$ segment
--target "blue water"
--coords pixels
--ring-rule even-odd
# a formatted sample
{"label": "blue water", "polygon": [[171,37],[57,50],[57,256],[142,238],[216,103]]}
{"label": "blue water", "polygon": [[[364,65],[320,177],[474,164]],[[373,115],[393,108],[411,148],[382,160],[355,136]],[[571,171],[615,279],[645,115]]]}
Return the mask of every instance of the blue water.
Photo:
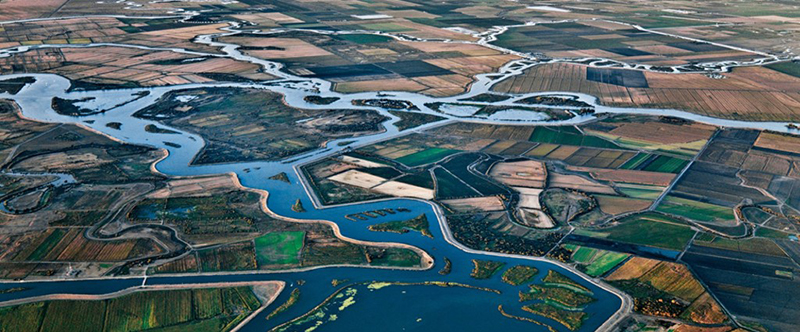
{"label": "blue water", "polygon": [[[336,222],[347,237],[382,242],[401,242],[421,248],[435,258],[434,268],[424,271],[412,271],[353,267],[331,267],[302,272],[282,273],[154,277],[147,278],[147,285],[266,280],[284,280],[288,286],[273,304],[250,322],[242,331],[264,331],[302,315],[331,295],[336,289],[330,284],[333,279],[346,279],[353,283],[377,281],[413,282],[448,281],[501,290],[501,295],[470,289],[429,286],[392,286],[379,290],[374,294],[356,298],[357,304],[339,314],[339,320],[321,325],[317,331],[370,330],[357,318],[369,314],[373,320],[383,316],[382,326],[398,331],[409,327],[409,317],[423,317],[424,327],[448,326],[465,331],[487,331],[486,326],[507,331],[547,331],[544,327],[503,317],[498,313],[497,306],[502,303],[505,310],[514,314],[534,318],[562,330],[567,330],[556,322],[522,312],[518,300],[518,293],[524,286],[515,287],[501,282],[499,273],[489,280],[475,280],[469,276],[472,266],[472,258],[505,262],[507,267],[519,264],[537,267],[540,271],[535,282],[553,268],[591,289],[598,301],[591,304],[585,310],[591,314],[580,331],[593,331],[620,307],[620,299],[558,266],[548,262],[470,254],[459,249],[444,241],[441,229],[433,222],[431,228],[434,238],[430,239],[415,232],[403,234],[368,231],[367,225],[388,221],[401,220],[424,212],[432,222],[437,220],[430,204],[414,200],[400,199],[323,209],[308,208],[308,212],[298,213],[291,210],[290,205],[303,192],[290,189],[297,187],[264,178],[260,182],[263,187],[285,186],[287,190],[271,190],[269,205],[276,213],[297,218],[323,218]],[[69,293],[100,294],[135,286],[141,283],[141,279],[78,281],[25,283],[26,291],[0,295],[0,301],[23,297],[64,292],[67,288]],[[343,218],[346,214],[376,209],[406,207],[412,211],[354,222]],[[301,297],[295,306],[268,321],[264,319],[268,313],[288,299],[290,291],[297,286],[301,289]],[[437,274],[443,265],[443,256],[452,260],[452,271],[447,277]],[[307,197],[303,197],[305,207],[314,207]],[[0,288],[14,287],[19,284],[0,284]],[[404,288],[410,296],[396,292]],[[360,299],[369,306],[358,305]],[[291,181],[297,180],[293,174]]]}
{"label": "blue water", "polygon": [[[264,331],[306,313],[336,290],[331,285],[332,279],[348,279],[352,282],[387,281],[404,282],[451,281],[500,290],[501,295],[468,289],[434,287],[406,287],[406,293],[396,292],[404,287],[392,287],[374,292],[361,292],[363,299],[349,310],[341,313],[340,318],[320,327],[318,331],[330,331],[376,329],[357,318],[366,315],[374,320],[383,317],[379,326],[392,331],[418,327],[409,323],[409,318],[422,318],[420,326],[475,331],[491,329],[514,331],[544,331],[543,327],[502,317],[496,309],[499,304],[513,314],[531,317],[552,325],[560,330],[566,329],[552,321],[521,312],[517,294],[524,287],[513,287],[501,282],[498,275],[488,280],[475,280],[469,277],[473,259],[504,261],[508,267],[520,264],[535,266],[540,270],[539,278],[553,268],[590,288],[598,300],[585,309],[591,314],[580,331],[593,331],[621,307],[621,299],[554,263],[518,257],[504,257],[464,251],[446,241],[432,203],[413,199],[395,199],[332,207],[317,207],[300,181],[296,167],[346,149],[333,140],[326,148],[299,156],[290,162],[252,162],[196,166],[188,166],[194,156],[204,145],[202,138],[190,133],[170,134],[168,139],[161,134],[146,133],[143,128],[152,122],[132,117],[133,112],[156,101],[159,96],[174,87],[148,89],[151,93],[111,112],[77,118],[61,116],[53,112],[41,96],[64,95],[69,82],[54,75],[39,75],[36,82],[11,98],[16,100],[26,116],[44,121],[82,124],[129,143],[154,146],[168,150],[170,156],[155,165],[159,172],[174,176],[185,176],[235,173],[243,186],[265,190],[270,193],[267,203],[270,210],[279,215],[298,219],[327,220],[336,223],[345,237],[366,241],[403,243],[422,249],[434,258],[434,267],[428,270],[395,270],[360,267],[330,267],[301,272],[261,273],[247,273],[220,275],[147,277],[146,285],[271,280],[281,280],[287,282],[287,288],[272,305],[245,326],[244,331]],[[55,293],[103,294],[141,285],[142,278],[76,281],[24,282],[28,290],[0,295],[0,301]],[[425,213],[431,223],[432,239],[414,232],[403,234],[368,231],[369,224],[405,219]],[[346,219],[344,215],[385,208],[405,208],[411,211],[356,222]],[[301,288],[301,298],[292,308],[268,321],[263,318],[287,299],[292,288]],[[347,139],[361,145],[392,137],[399,130],[388,122],[384,133]],[[138,90],[113,90],[95,94],[100,98],[128,98]],[[445,256],[453,262],[452,273],[446,276],[438,275]],[[286,172],[291,183],[267,179],[280,172]],[[290,210],[298,198],[308,212],[300,213]],[[125,123],[121,130],[107,129],[104,124],[112,121]],[[19,283],[0,283],[0,289],[18,287]],[[165,140],[178,143],[180,147],[164,145]],[[74,92],[74,99],[92,92]],[[303,96],[288,94],[287,98],[294,100]],[[93,124],[86,124],[85,120],[94,120]]]}

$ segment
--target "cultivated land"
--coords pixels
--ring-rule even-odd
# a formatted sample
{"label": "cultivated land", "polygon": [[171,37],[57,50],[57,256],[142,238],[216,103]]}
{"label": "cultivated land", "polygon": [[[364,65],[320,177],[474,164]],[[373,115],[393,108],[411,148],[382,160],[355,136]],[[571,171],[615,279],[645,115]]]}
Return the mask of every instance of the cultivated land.
{"label": "cultivated land", "polygon": [[[172,179],[153,164],[181,148],[177,143],[128,144],[126,116],[101,123],[116,139],[101,135],[92,123],[117,116],[125,105],[149,96],[145,90],[120,104],[46,90],[41,104],[64,116],[93,118],[76,124],[43,123],[23,118],[13,101],[0,100],[0,278],[11,281],[143,276],[275,272],[340,264],[401,269],[431,267],[432,257],[416,247],[349,240],[343,230],[364,227],[368,238],[398,238],[430,251],[452,239],[473,250],[545,258],[586,275],[588,279],[481,256],[435,258],[442,278],[470,270],[475,284],[518,288],[519,304],[498,306],[503,317],[557,330],[580,330],[593,321],[598,298],[586,287],[589,279],[599,280],[631,298],[608,323],[627,331],[793,331],[798,324],[796,271],[800,270],[800,138],[793,134],[800,119],[800,66],[796,62],[800,16],[793,3],[762,0],[732,3],[676,1],[561,1],[545,4],[504,1],[416,1],[179,1],[9,0],[0,3],[0,74],[54,73],[70,80],[72,91],[234,82],[247,87],[196,87],[172,90],[134,115],[149,121],[142,136],[196,134],[205,145],[192,159],[193,168],[212,165],[238,173]],[[96,297],[39,298],[4,304],[0,309],[0,330],[231,330],[277,297],[282,287],[225,284],[181,289],[147,289]],[[264,161],[291,164],[254,181],[267,181],[275,194],[301,184],[315,199],[309,203],[300,189],[284,208],[295,217],[380,199],[407,198],[430,201],[446,219],[437,220],[403,205],[350,211],[335,217],[350,225],[287,218],[268,211],[266,193],[247,190],[238,180],[261,168],[225,168]],[[786,122],[787,133],[706,124],[663,115],[613,115],[566,92],[589,94],[605,106],[669,108],[722,119]],[[268,317],[273,325],[303,314],[295,307],[312,308],[305,280],[288,280],[292,288]],[[349,285],[287,327],[317,327],[310,317],[336,306],[354,305],[355,286]],[[428,97],[456,96],[469,90],[478,78],[495,83],[473,96],[415,102],[395,99],[393,91],[415,92]],[[0,79],[0,91],[12,98],[37,80],[29,77]],[[278,88],[300,95],[315,110],[292,107],[294,99],[269,90]],[[497,294],[494,288],[439,282],[422,284],[474,288]],[[328,84],[337,93],[379,92],[368,97],[327,94]],[[397,136],[385,123],[391,116],[399,118]],[[547,120],[532,126],[515,116]],[[582,114],[586,122],[557,123]],[[354,142],[390,130],[384,138]],[[2,292],[25,292],[26,284]],[[327,280],[336,288],[349,280]],[[449,118],[445,125],[419,127]],[[517,97],[535,91],[547,95]],[[310,152],[301,163],[291,160]]]}
{"label": "cultivated land", "polygon": [[691,73],[679,75],[622,69],[609,69],[611,77],[637,76],[636,84],[623,80],[611,82],[592,80],[592,72],[598,70],[579,64],[558,63],[538,65],[526,71],[523,75],[515,76],[495,86],[493,91],[512,93],[519,93],[549,91],[565,91],[585,93],[598,97],[602,104],[627,107],[672,108],[715,117],[730,119],[760,121],[799,121],[800,115],[796,111],[800,105],[799,78],[765,67],[751,67],[735,68],[729,73],[723,73],[724,79]]}
{"label": "cultivated land", "polygon": [[[262,282],[234,287],[228,287],[218,284],[213,289],[211,284],[205,285],[189,285],[156,287],[152,290],[129,290],[116,294],[95,296],[63,295],[37,302],[10,306],[0,309],[3,329],[11,331],[33,329],[45,329],[53,331],[70,331],[77,327],[85,330],[100,331],[180,330],[186,329],[214,331],[229,331],[234,329],[249,316],[267,305],[276,297],[283,287],[281,282]],[[75,315],[73,310],[81,310],[81,315]]]}
{"label": "cultivated land", "polygon": [[[399,41],[389,37],[364,34],[322,35],[315,33],[290,32],[270,35],[240,35],[221,38],[223,42],[241,45],[245,54],[286,64],[286,71],[302,76],[323,78],[335,82],[335,90],[342,92],[374,91],[374,86],[382,86],[387,90],[419,92],[435,96],[449,96],[464,92],[472,80],[474,75],[493,72],[506,63],[519,58],[483,46],[467,44],[449,44]],[[400,32],[407,31],[400,24]]]}

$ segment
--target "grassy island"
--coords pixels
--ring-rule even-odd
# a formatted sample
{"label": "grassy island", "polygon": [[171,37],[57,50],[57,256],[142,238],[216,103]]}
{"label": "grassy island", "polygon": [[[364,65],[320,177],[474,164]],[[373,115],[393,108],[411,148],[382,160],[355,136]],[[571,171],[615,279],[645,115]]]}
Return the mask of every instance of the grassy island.
{"label": "grassy island", "polygon": [[471,276],[476,279],[487,279],[493,276],[500,269],[506,264],[502,262],[478,260],[474,259],[472,261],[474,265]]}
{"label": "grassy island", "polygon": [[429,223],[426,214],[422,214],[412,219],[401,221],[395,221],[377,224],[369,226],[370,230],[374,231],[391,232],[403,234],[412,231],[416,231],[427,237],[433,238],[433,236],[429,229]]}
{"label": "grassy island", "polygon": [[269,314],[265,319],[268,320],[277,315],[287,310],[293,306],[299,299],[300,295],[300,288],[296,288],[292,290],[287,301],[282,304]]}
{"label": "grassy island", "polygon": [[446,118],[435,115],[423,113],[419,113],[403,111],[389,111],[391,114],[399,117],[400,121],[396,122],[395,125],[400,131],[404,130],[417,127],[429,123],[443,120]]}
{"label": "grassy island", "polygon": [[301,200],[299,199],[297,199],[295,203],[292,207],[292,210],[299,213],[306,212],[305,208],[304,208]]}
{"label": "grassy island", "polygon": [[316,95],[310,95],[303,97],[306,102],[318,105],[328,105],[339,100],[341,98],[337,97],[323,97]]}
{"label": "grassy island", "polygon": [[550,286],[530,285],[530,292],[519,292],[520,302],[525,302],[538,299],[552,304],[554,303],[563,306],[573,308],[580,308],[595,301],[596,299],[588,295],[572,291],[572,290],[555,286]]}
{"label": "grassy island", "polygon": [[533,279],[536,274],[538,274],[538,269],[529,266],[517,265],[507,270],[503,273],[502,280],[507,283],[516,286],[529,282]]}
{"label": "grassy island", "polygon": [[535,303],[523,307],[523,310],[538,315],[551,319],[560,323],[572,331],[579,330],[583,323],[588,317],[587,313],[579,311],[572,311],[564,310],[547,303]]}
{"label": "grassy island", "polygon": [[546,276],[541,280],[546,284],[566,287],[574,290],[578,292],[583,292],[589,294],[593,293],[589,289],[568,277],[560,273],[553,270],[550,270]]}
{"label": "grassy island", "polygon": [[269,178],[269,179],[274,180],[281,181],[286,183],[290,183],[290,181],[287,174],[284,172],[280,172],[282,173],[279,173],[270,177]]}
{"label": "grassy island", "polygon": [[443,268],[438,272],[441,275],[447,275],[451,272],[452,268],[452,263],[449,259],[445,257],[444,260],[445,264]]}
{"label": "grassy island", "polygon": [[150,133],[163,134],[179,134],[177,133],[179,132],[168,129],[162,128],[152,124],[149,124],[145,126],[145,131]]}

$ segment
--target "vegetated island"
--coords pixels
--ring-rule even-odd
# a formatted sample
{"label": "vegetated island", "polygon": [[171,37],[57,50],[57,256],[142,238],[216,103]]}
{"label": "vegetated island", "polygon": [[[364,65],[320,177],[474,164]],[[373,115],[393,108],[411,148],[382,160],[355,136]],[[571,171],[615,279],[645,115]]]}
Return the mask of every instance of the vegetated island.
{"label": "vegetated island", "polygon": [[284,172],[280,172],[282,173],[279,173],[270,177],[269,178],[269,179],[274,180],[281,181],[286,183],[290,183],[290,181],[287,174]]}
{"label": "vegetated island", "polygon": [[299,199],[297,199],[295,203],[295,204],[292,205],[292,210],[299,213],[306,212],[305,208],[304,208],[301,200]]}
{"label": "vegetated island", "polygon": [[507,270],[503,273],[502,280],[507,283],[514,286],[518,286],[531,281],[538,272],[538,268],[527,266],[521,265],[517,265]]}
{"label": "vegetated island", "polygon": [[110,122],[106,124],[106,127],[118,130],[120,130],[122,123],[118,122]]}
{"label": "vegetated island", "polygon": [[163,134],[178,134],[179,132],[168,129],[158,127],[158,126],[151,124],[149,124],[145,126],[145,131],[150,133]]}
{"label": "vegetated island", "polygon": [[576,308],[580,308],[595,301],[596,299],[586,294],[575,292],[569,289],[556,286],[540,285],[530,285],[530,289],[528,292],[520,291],[519,295],[521,303],[534,300],[542,300],[551,304],[558,304],[571,309]]}
{"label": "vegetated island", "polygon": [[445,257],[444,260],[445,264],[443,268],[438,272],[441,275],[447,275],[451,272],[452,268],[452,263],[449,259]]}
{"label": "vegetated island", "polygon": [[583,292],[589,294],[593,294],[589,289],[566,276],[560,273],[553,270],[550,270],[546,276],[542,280],[545,284],[560,285],[574,290],[578,292]]}
{"label": "vegetated island", "polygon": [[506,264],[502,262],[493,261],[489,261],[473,259],[472,261],[474,265],[474,267],[471,273],[471,277],[478,279],[488,279],[494,275],[500,269]]}
{"label": "vegetated island", "polygon": [[309,95],[304,97],[304,100],[309,103],[319,105],[328,105],[339,100],[341,98],[337,97],[323,97],[316,95]]}
{"label": "vegetated island", "polygon": [[402,234],[408,233],[410,231],[415,231],[419,232],[424,236],[431,238],[433,238],[433,236],[429,229],[429,223],[426,214],[422,214],[410,220],[386,222],[378,224],[370,225],[369,229],[373,231],[390,232]]}
{"label": "vegetated island", "polygon": [[522,310],[551,319],[560,323],[572,331],[578,330],[582,325],[584,321],[588,318],[588,314],[581,311],[573,311],[563,310],[553,305],[543,302],[523,306]]}
{"label": "vegetated island", "polygon": [[265,319],[268,320],[292,307],[299,300],[300,294],[300,288],[296,288],[292,290],[287,301],[282,304],[269,314],[267,316]]}
{"label": "vegetated island", "polygon": [[447,118],[431,114],[423,113],[418,113],[406,111],[398,111],[390,110],[389,113],[396,116],[400,118],[400,120],[394,124],[400,131],[416,127],[433,122],[440,121]]}

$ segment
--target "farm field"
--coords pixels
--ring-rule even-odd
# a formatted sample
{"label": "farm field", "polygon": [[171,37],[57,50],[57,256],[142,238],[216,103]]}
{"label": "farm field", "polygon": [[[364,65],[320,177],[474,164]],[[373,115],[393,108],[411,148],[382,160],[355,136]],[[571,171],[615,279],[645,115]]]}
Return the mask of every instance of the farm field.
{"label": "farm field", "polygon": [[589,132],[611,140],[621,146],[636,149],[643,149],[649,151],[665,153],[679,157],[689,157],[697,154],[702,147],[716,130],[713,126],[699,123],[686,121],[681,119],[665,117],[627,117],[623,116],[589,124],[585,127]]}
{"label": "farm field", "polygon": [[658,207],[658,211],[672,214],[688,218],[693,220],[711,222],[726,222],[734,219],[733,211],[729,208],[687,199],[672,196],[668,196]]}
{"label": "farm field", "polygon": [[[316,193],[323,203],[327,204],[348,203],[356,201],[388,197],[384,194],[372,192],[363,188],[331,180],[330,177],[345,171],[358,168],[358,164],[349,163],[331,159],[326,159],[307,166],[303,168],[307,177],[312,184]],[[379,167],[383,167],[383,164],[375,164]]]}
{"label": "farm field", "polygon": [[732,234],[742,234],[734,214],[736,206],[744,203],[763,207],[772,211],[779,211],[778,215],[795,213],[787,211],[789,207],[797,205],[794,190],[795,176],[791,170],[796,158],[791,152],[765,147],[780,140],[785,149],[790,149],[798,139],[790,136],[781,136],[749,130],[724,130],[717,135],[657,209],[661,211],[665,211],[701,222],[720,231]]}
{"label": "farm field", "polygon": [[648,213],[644,214],[628,216],[619,220],[616,224],[612,224],[602,228],[595,229],[579,230],[576,234],[608,239],[621,242],[628,243],[651,246],[679,251],[685,247],[696,232],[687,225],[679,221],[663,215]]}
{"label": "farm field", "polygon": [[634,257],[605,278],[611,284],[626,291],[634,297],[634,307],[636,311],[644,314],[667,317],[680,317],[696,323],[707,324],[719,324],[728,319],[716,301],[709,297],[707,292],[686,267],[679,264]]}
{"label": "farm field", "polygon": [[271,265],[294,265],[299,263],[299,254],[302,249],[304,240],[305,232],[286,232],[284,233],[270,233],[259,237],[254,240],[255,244],[256,256],[257,261],[260,266]]}
{"label": "farm field", "polygon": [[[3,327],[7,330],[44,329],[51,331],[68,331],[78,328],[88,331],[132,331],[166,329],[192,329],[222,331],[229,331],[254,311],[263,305],[259,296],[268,296],[277,291],[274,285],[248,286],[237,287],[143,291],[103,300],[70,300],[46,301],[7,307],[0,309],[0,315]],[[81,314],[76,316],[74,310],[80,310]]]}
{"label": "farm field", "polygon": [[632,255],[615,252],[572,244],[565,244],[560,247],[566,250],[569,256],[565,260],[576,263],[579,269],[591,276],[596,277],[602,276],[616,267]]}
{"label": "farm field", "polygon": [[543,64],[527,70],[525,75],[515,76],[495,86],[494,91],[506,93],[519,93],[549,91],[567,91],[584,93],[597,96],[602,103],[613,106],[681,109],[704,115],[729,119],[760,121],[799,121],[800,117],[795,110],[800,102],[800,91],[794,88],[784,89],[777,86],[796,86],[800,79],[763,67],[736,68],[731,72],[725,74],[726,79],[722,80],[713,79],[700,74],[684,74],[678,75],[617,69],[613,69],[623,75],[630,72],[639,73],[647,84],[631,86],[592,81],[588,77],[586,66],[574,64]]}
{"label": "farm field", "polygon": [[[389,90],[418,92],[435,96],[448,96],[463,92],[477,74],[492,72],[501,66],[519,57],[474,44],[450,44],[444,47],[436,43],[399,41],[389,37],[366,34],[321,35],[307,32],[294,31],[271,35],[246,34],[219,38],[221,41],[241,45],[246,54],[260,58],[284,63],[287,71],[302,76],[324,78],[335,83],[335,90],[346,93],[373,91],[378,87]],[[407,23],[363,25],[368,28],[377,28],[388,32],[401,33],[413,31]]]}
{"label": "farm field", "polygon": [[780,272],[794,269],[796,265],[787,258],[753,253],[744,253],[737,250],[692,246],[684,256],[684,260],[707,285],[727,310],[739,317],[747,317],[743,320],[757,322],[766,328],[777,330],[786,330],[796,323],[795,308],[785,305],[787,299],[795,296],[797,281]]}
{"label": "farm field", "polygon": [[[33,71],[55,73],[75,80],[74,84],[79,88],[156,86],[211,82],[219,79],[229,81],[267,80],[275,77],[259,71],[257,65],[232,59],[201,56],[200,57],[163,50],[146,50],[110,45],[88,49],[64,47],[54,51],[40,50],[17,54],[0,61],[0,68],[7,73],[29,72]],[[131,44],[152,47],[178,47],[212,53],[219,53],[215,48],[190,42],[195,35],[218,32],[226,25],[221,23],[196,25],[189,23],[177,23],[156,19],[122,19],[110,17],[77,17],[67,19],[35,22],[20,22],[3,25],[3,31],[0,35],[0,44],[7,48],[16,45],[60,44],[70,46],[103,43]]]}
{"label": "farm field", "polygon": [[[723,59],[738,60],[752,59],[755,55],[751,53],[731,50],[727,48],[688,42],[682,39],[633,29],[629,25],[610,22],[599,24],[592,22],[558,22],[529,26],[515,27],[500,35],[492,44],[519,51],[540,53],[552,58],[570,58],[599,57],[624,62],[632,62],[655,65],[677,65],[712,59],[719,60]],[[623,82],[640,84],[632,75],[620,77]],[[604,78],[611,81],[617,78]]]}

